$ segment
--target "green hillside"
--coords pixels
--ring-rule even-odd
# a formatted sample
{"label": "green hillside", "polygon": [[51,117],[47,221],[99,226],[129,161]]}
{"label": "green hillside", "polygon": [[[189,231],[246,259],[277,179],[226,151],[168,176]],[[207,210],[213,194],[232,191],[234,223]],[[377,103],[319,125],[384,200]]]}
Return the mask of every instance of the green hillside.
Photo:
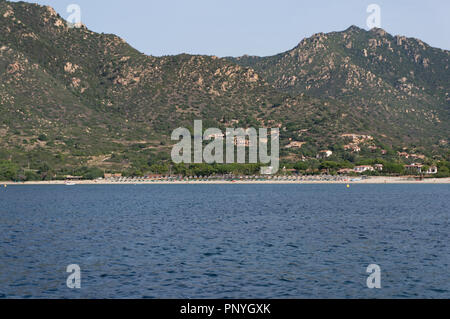
{"label": "green hillside", "polygon": [[[393,37],[382,30],[366,31],[353,27],[343,32],[316,35],[303,41],[293,50],[271,57],[218,58],[213,56],[184,55],[157,57],[144,55],[115,35],[94,33],[85,27],[71,28],[52,8],[21,2],[16,3],[0,0],[0,165],[3,169],[5,178],[38,179],[73,174],[96,176],[104,171],[140,174],[165,170],[170,162],[170,134],[175,127],[192,127],[194,119],[203,119],[205,127],[281,127],[282,156],[286,164],[315,158],[319,150],[330,149],[334,151],[333,160],[353,162],[383,157],[387,160],[396,160],[396,152],[404,149],[410,152],[425,154],[428,161],[448,160],[449,114],[449,52],[430,47],[419,40]],[[361,151],[355,152],[344,147],[354,142],[342,134],[370,135],[373,139],[360,141]]]}

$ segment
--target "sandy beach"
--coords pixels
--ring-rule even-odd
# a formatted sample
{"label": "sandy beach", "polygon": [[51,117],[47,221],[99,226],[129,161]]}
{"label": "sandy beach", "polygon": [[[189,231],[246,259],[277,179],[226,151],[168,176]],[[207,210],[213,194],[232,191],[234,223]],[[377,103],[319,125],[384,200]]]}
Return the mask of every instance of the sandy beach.
{"label": "sandy beach", "polygon": [[[371,177],[366,179],[351,178],[337,181],[319,180],[279,180],[281,181],[273,180],[262,181],[254,180],[239,180],[229,181],[221,180],[199,181],[189,180],[191,181],[121,181],[99,180],[82,180],[73,182],[76,185],[186,185],[209,184],[450,184],[450,178],[427,178],[422,180],[412,177]],[[0,185],[66,185],[66,181],[34,181],[32,182],[0,182]]]}

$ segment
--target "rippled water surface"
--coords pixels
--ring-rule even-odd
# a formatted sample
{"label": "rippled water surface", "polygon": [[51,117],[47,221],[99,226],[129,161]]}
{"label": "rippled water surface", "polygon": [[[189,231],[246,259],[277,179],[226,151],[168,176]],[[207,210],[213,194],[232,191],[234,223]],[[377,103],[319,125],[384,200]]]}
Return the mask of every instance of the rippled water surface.
{"label": "rippled water surface", "polygon": [[[343,185],[157,185],[94,186],[12,186],[0,189],[0,298],[318,298],[450,298],[449,201],[450,185],[353,185],[349,190]],[[66,266],[78,263],[82,274],[80,290],[72,290],[66,287]],[[382,289],[368,289],[366,268],[370,264],[379,264],[382,271]]]}

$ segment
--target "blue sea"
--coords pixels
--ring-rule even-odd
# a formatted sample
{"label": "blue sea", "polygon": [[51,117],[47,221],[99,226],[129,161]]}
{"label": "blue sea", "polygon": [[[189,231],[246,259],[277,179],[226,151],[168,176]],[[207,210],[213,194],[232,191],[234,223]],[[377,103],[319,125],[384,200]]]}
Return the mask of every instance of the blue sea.
{"label": "blue sea", "polygon": [[[349,189],[344,185],[136,185],[12,186],[0,189],[0,298],[450,298],[449,249],[450,185],[360,185],[354,184]],[[81,289],[70,289],[67,285],[67,265],[78,264],[81,270]],[[367,284],[367,268],[372,263],[380,266],[381,289],[368,289]]]}

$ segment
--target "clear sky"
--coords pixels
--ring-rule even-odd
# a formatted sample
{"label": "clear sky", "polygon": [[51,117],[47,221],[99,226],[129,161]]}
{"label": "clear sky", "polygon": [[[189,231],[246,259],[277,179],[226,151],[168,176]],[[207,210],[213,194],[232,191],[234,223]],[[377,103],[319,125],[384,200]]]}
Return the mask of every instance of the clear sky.
{"label": "clear sky", "polygon": [[366,19],[371,14],[366,12],[368,4],[378,4],[381,9],[381,27],[393,35],[404,35],[418,38],[433,46],[450,50],[450,0],[273,0],[100,0],[35,0],[29,1],[52,6],[64,19],[70,15],[66,10],[68,5],[76,4],[80,5],[82,21],[93,31],[117,34],[137,49],[147,54],[157,56],[184,53],[224,56],[239,56],[244,54],[264,56],[280,53],[293,48],[304,38],[319,32],[342,31],[353,25],[367,29]]}

